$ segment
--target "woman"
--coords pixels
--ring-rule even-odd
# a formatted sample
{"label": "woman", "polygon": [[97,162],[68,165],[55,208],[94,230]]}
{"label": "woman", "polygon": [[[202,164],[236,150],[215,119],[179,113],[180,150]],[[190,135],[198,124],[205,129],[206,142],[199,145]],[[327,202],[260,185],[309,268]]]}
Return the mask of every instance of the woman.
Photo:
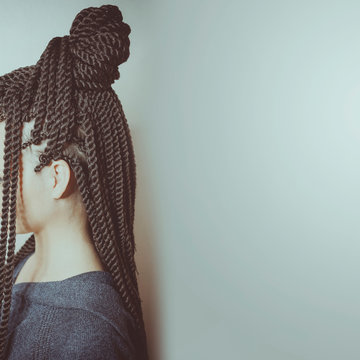
{"label": "woman", "polygon": [[[82,10],[73,21],[69,36],[52,38],[36,65],[20,68],[0,78],[0,187],[2,196],[0,246],[0,286],[1,306],[0,341],[1,359],[147,359],[146,338],[137,281],[137,270],[134,258],[135,247],[133,231],[136,175],[134,153],[128,125],[120,102],[111,85],[119,76],[118,65],[128,60],[131,28],[122,19],[122,14],[116,6],[106,5],[98,8],[93,7]],[[33,233],[19,251],[15,254],[16,234]]]}

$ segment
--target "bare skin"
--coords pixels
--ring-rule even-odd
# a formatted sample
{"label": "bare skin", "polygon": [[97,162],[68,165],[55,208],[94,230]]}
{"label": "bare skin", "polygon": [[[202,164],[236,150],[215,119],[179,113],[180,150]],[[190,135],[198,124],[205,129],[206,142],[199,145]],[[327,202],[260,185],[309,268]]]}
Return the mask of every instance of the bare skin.
{"label": "bare skin", "polygon": [[[20,160],[16,210],[16,234],[34,233],[35,239],[35,251],[27,260],[16,279],[15,284],[23,282],[36,282],[59,281],[89,271],[105,271],[87,230],[87,215],[74,179],[74,175],[66,161],[62,160],[53,161],[38,173],[32,171],[39,162],[32,149],[42,149],[46,146],[41,145],[23,149]],[[3,177],[4,161],[5,122],[0,122],[0,177]],[[33,123],[25,123],[24,132],[26,127],[32,128]],[[2,184],[0,184],[0,198],[2,198]],[[0,204],[0,217],[1,215],[1,202]]]}

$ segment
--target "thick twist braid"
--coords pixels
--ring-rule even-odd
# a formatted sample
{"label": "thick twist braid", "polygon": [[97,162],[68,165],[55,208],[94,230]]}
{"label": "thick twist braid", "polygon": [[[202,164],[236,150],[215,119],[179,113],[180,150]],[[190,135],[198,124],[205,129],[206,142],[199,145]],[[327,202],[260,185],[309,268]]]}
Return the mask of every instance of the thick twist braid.
{"label": "thick twist braid", "polygon": [[[2,274],[6,273],[0,285],[4,288],[4,292],[1,295],[1,307],[0,338],[0,350],[4,351],[7,338],[7,330],[10,313],[12,294],[13,279],[14,259],[16,229],[15,225],[16,215],[16,204],[18,179],[19,161],[19,156],[21,138],[20,134],[21,128],[21,112],[16,108],[20,105],[18,101],[14,101],[14,107],[19,116],[19,121],[13,123],[11,135],[12,150],[11,153],[12,157],[10,178],[11,182],[9,218],[9,244],[6,250],[6,243],[1,245],[1,254],[7,250],[7,254],[5,270]],[[1,259],[1,268],[4,263],[2,258]]]}

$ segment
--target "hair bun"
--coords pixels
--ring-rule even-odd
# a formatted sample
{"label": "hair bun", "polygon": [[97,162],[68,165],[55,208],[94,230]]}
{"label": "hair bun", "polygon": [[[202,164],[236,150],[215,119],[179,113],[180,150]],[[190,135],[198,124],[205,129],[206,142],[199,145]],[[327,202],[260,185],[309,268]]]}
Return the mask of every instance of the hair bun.
{"label": "hair bun", "polygon": [[129,25],[123,22],[122,14],[117,6],[109,5],[104,5],[98,8],[90,7],[83,10],[76,16],[71,27],[69,41],[71,54],[74,60],[74,77],[79,88],[91,89],[106,88],[110,86],[114,81],[120,77],[118,66],[127,60],[130,54],[129,49],[130,43],[129,36],[131,29]]}

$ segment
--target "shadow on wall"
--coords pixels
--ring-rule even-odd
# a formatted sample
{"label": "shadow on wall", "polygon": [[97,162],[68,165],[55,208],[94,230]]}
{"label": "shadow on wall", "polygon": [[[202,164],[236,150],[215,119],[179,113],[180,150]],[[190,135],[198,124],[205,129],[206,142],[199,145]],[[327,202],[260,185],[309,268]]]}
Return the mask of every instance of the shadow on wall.
{"label": "shadow on wall", "polygon": [[135,236],[136,246],[135,259],[139,273],[138,278],[138,283],[140,295],[142,302],[144,320],[147,337],[149,356],[149,360],[160,360],[159,317],[159,299],[158,278],[156,274],[156,259],[154,237],[151,230],[151,212],[147,205],[150,204],[145,197],[141,197],[141,210],[138,204],[137,216],[138,220],[135,221]]}
{"label": "shadow on wall", "polygon": [[157,264],[159,263],[158,254],[156,247],[157,232],[154,226],[156,222],[154,210],[157,202],[152,196],[151,186],[147,180],[151,172],[148,167],[151,162],[146,158],[147,152],[144,146],[146,139],[140,139],[143,133],[141,129],[136,130],[136,122],[132,127],[131,132],[134,144],[137,176],[137,182],[135,204],[135,210],[134,233],[136,245],[135,259],[139,273],[138,278],[138,283],[140,295],[142,302],[143,312],[150,360],[163,360],[161,355],[160,322],[160,296],[159,280]]}

